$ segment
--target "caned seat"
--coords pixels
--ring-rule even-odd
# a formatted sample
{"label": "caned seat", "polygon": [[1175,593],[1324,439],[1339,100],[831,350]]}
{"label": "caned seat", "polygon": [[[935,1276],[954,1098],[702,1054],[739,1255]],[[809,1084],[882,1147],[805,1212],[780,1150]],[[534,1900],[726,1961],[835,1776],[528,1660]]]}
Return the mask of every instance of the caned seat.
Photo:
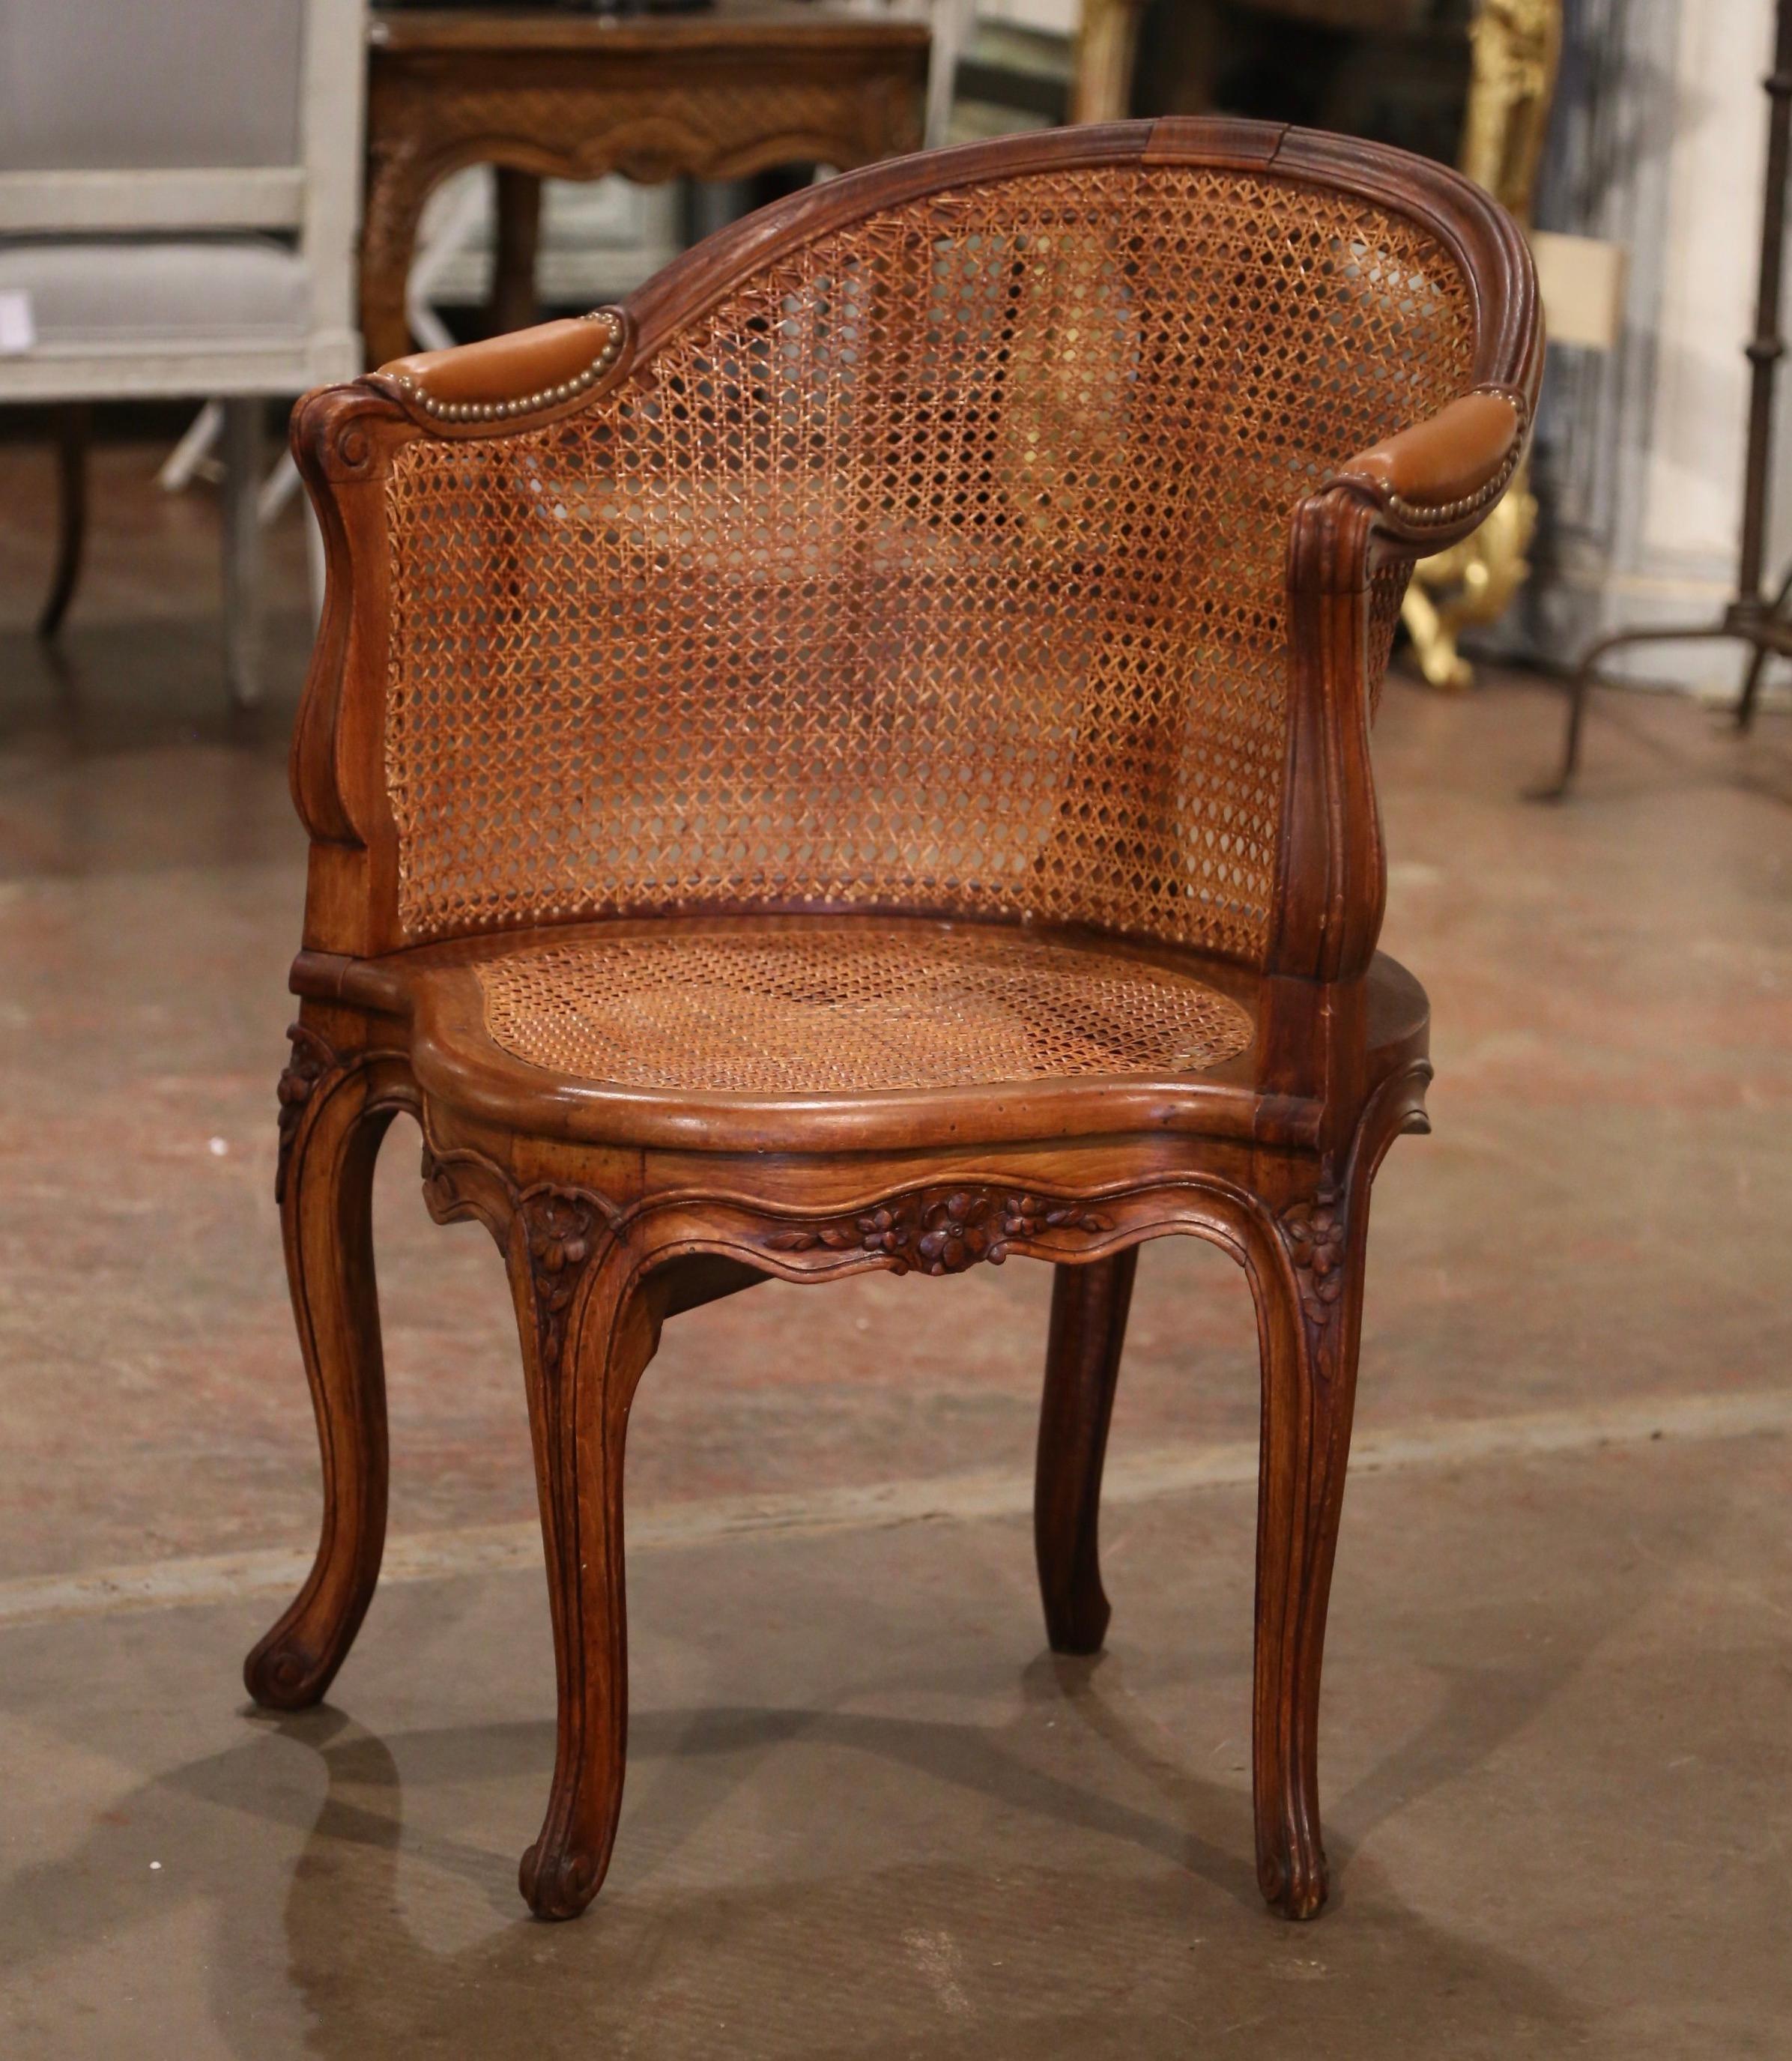
{"label": "caned seat", "polygon": [[1410,564],[1468,534],[1522,458],[1541,361],[1528,254],[1506,217],[1460,177],[1393,151],[1250,122],[1170,121],[1038,134],[909,159],[822,185],[711,238],[618,309],[387,367],[302,404],[294,441],[330,548],[329,594],[292,761],[313,851],[292,1059],[282,1079],[279,1190],[294,1305],[326,1455],[326,1523],[313,1578],[246,1663],[257,1700],[287,1708],[320,1698],[348,1651],[378,1575],[386,1458],[368,1200],[378,1139],[398,1112],[420,1123],[430,1209],[485,1223],[505,1250],[522,1338],[558,1660],[560,1742],[546,1818],[521,1878],[538,1914],[572,1916],[596,1893],[618,1823],[625,1742],[622,1455],[634,1391],[669,1316],[770,1277],[816,1283],[872,1267],[929,1276],[1020,1257],[1055,1268],[1034,1527],[1048,1635],[1061,1651],[1093,1651],[1109,1621],[1094,1548],[1102,1461],[1138,1247],[1172,1232],[1216,1242],[1246,1269],[1258,1304],[1264,1388],[1254,1727],[1258,1879],[1276,1910],[1309,1917],[1326,1898],[1314,1748],[1322,1633],[1354,1399],[1370,1183],[1396,1134],[1422,1126],[1428,1012],[1418,983],[1377,950],[1386,873],[1367,738]]}
{"label": "caned seat", "polygon": [[1043,1095],[1055,1099],[1058,1127],[1106,1127],[1120,1097],[1164,1115],[1186,1091],[1223,1087],[1250,1100],[1255,984],[1224,963],[1084,933],[925,918],[837,915],[622,919],[427,949],[356,968],[352,991],[412,1024],[414,1059],[422,1081],[469,1111],[500,1120],[523,1099],[546,1131],[671,1144],[699,1127],[801,1150],[821,1126],[847,1127],[858,1141],[942,1135],[991,1088],[1018,1098],[1016,1115]]}
{"label": "caned seat", "polygon": [[1204,1074],[1244,1051],[1253,1034],[1248,1010],[1186,968],[998,926],[825,918],[678,927],[623,926],[506,954],[476,966],[487,1036],[510,1057],[576,1080],[685,1093],[816,1095],[1015,1085],[1057,1079]]}

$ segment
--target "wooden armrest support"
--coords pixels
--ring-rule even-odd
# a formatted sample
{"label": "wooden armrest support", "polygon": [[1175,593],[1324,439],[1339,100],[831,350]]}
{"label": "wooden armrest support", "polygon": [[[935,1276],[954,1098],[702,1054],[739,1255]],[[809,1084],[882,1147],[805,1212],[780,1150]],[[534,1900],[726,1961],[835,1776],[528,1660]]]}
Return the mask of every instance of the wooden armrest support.
{"label": "wooden armrest support", "polygon": [[388,362],[374,377],[425,416],[451,422],[489,421],[534,412],[581,396],[613,369],[623,348],[626,328],[619,311],[603,308],[583,317],[557,321],[444,350],[412,354]]}
{"label": "wooden armrest support", "polygon": [[1385,900],[1385,873],[1368,741],[1367,630],[1371,572],[1378,562],[1407,560],[1440,549],[1470,534],[1509,482],[1525,450],[1528,410],[1522,395],[1490,386],[1466,394],[1358,455],[1295,509],[1288,559],[1292,773],[1283,803],[1286,878],[1303,886],[1284,906],[1269,970],[1311,982],[1360,978],[1371,962]]}
{"label": "wooden armrest support", "polygon": [[1518,402],[1506,392],[1485,389],[1462,396],[1429,417],[1354,457],[1334,477],[1336,481],[1362,488],[1405,530],[1454,526],[1479,513],[1503,491],[1522,454],[1526,422]]}

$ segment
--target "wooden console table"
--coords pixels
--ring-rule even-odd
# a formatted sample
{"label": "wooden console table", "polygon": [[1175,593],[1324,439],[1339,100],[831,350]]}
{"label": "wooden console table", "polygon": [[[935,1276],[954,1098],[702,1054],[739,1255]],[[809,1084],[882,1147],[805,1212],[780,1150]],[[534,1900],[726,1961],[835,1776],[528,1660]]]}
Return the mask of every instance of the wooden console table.
{"label": "wooden console table", "polygon": [[421,210],[430,191],[448,174],[474,162],[499,166],[500,265],[494,305],[501,328],[530,320],[541,177],[591,180],[616,171],[646,182],[681,176],[734,178],[778,165],[813,162],[846,169],[919,147],[930,40],[924,22],[849,14],[814,0],[725,0],[703,14],[618,18],[565,12],[375,8],[370,33],[367,181],[360,281],[362,322],[369,362],[377,365],[410,349],[405,294]]}

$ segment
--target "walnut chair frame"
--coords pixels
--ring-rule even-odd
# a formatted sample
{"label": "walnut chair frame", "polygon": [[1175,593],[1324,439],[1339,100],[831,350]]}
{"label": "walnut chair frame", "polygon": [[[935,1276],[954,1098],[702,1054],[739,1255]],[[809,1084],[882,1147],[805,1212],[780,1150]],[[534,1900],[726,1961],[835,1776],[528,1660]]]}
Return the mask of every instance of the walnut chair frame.
{"label": "walnut chair frame", "polygon": [[[419,1121],[431,1214],[485,1223],[505,1254],[521,1335],[558,1655],[558,1744],[545,1823],[521,1864],[522,1895],[542,1917],[576,1915],[602,1883],[619,1815],[626,1722],[622,1478],[630,1405],[666,1318],[769,1277],[814,1283],[874,1268],[936,1275],[1025,1255],[1056,1268],[1037,1469],[1038,1566],[1053,1647],[1092,1652],[1109,1622],[1095,1550],[1102,1459],[1138,1246],[1170,1233],[1210,1239],[1244,1267],[1257,1304],[1263,1375],[1254,1734],[1258,1877],[1276,1911],[1310,1918],[1327,1895],[1315,1776],[1321,1655],[1354,1403],[1370,1182],[1396,1135],[1425,1128],[1428,1006],[1416,981],[1376,950],[1386,879],[1369,728],[1410,565],[1470,533],[1523,456],[1542,352],[1529,254],[1506,215],[1458,174],[1391,150],[1274,126],[1206,118],[1075,128],[905,158],[810,190],[709,239],[615,310],[393,365],[301,404],[294,442],[328,546],[327,597],[291,762],[312,858],[292,1056],[280,1083],[279,1195],[293,1299],[321,1435],[326,1504],[314,1571],[245,1669],[257,1703],[294,1709],[323,1696],[367,1609],[382,1552],[387,1461],[369,1191],[380,1135],[400,1111]],[[1139,998],[1182,1013],[1169,1045],[1114,1026]]]}

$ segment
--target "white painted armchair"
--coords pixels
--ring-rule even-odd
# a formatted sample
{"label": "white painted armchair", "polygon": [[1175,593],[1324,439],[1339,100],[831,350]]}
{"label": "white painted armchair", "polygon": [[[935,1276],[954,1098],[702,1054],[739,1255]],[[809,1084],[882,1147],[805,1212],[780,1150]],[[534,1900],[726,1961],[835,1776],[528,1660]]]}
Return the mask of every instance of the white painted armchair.
{"label": "white painted armchair", "polygon": [[26,296],[29,343],[0,357],[0,401],[60,403],[62,502],[57,570],[39,628],[53,634],[69,606],[78,575],[84,528],[86,418],[91,402],[138,397],[221,397],[225,406],[226,674],[240,703],[258,698],[260,620],[258,453],[263,402],[361,371],[352,286],[362,150],[365,0],[0,0],[0,293]]}

